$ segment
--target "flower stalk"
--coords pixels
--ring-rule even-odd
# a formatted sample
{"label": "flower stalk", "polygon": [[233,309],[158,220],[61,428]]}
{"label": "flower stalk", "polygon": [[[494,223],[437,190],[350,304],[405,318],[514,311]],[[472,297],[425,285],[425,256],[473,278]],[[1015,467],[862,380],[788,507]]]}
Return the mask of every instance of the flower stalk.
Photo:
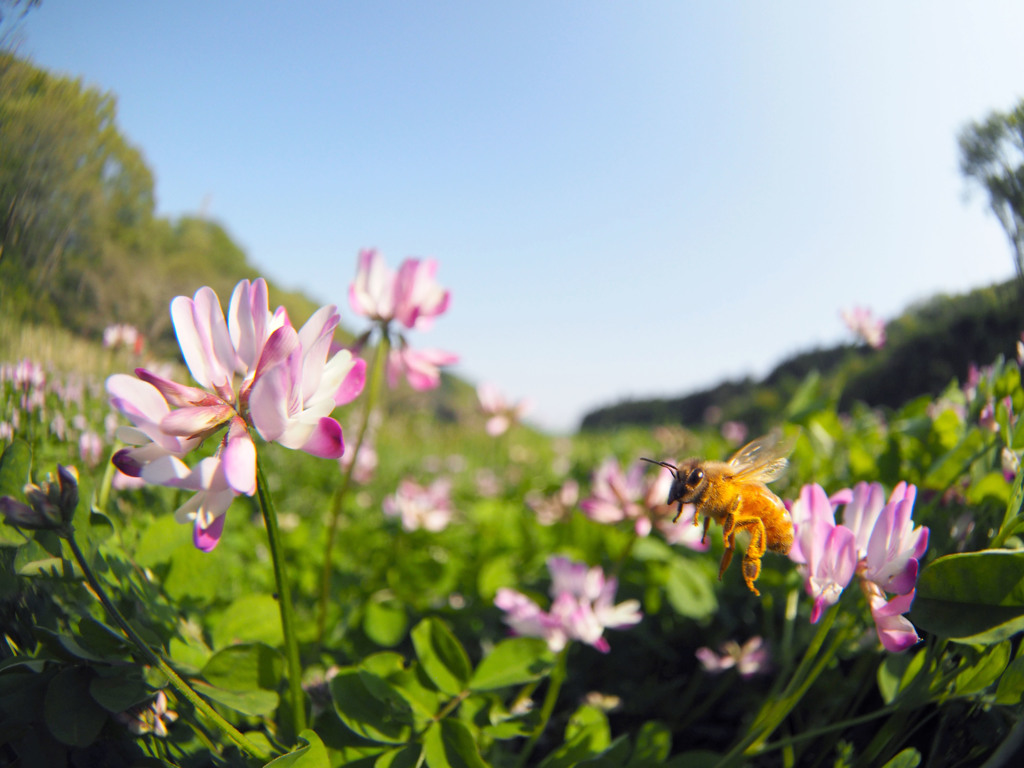
{"label": "flower stalk", "polygon": [[846,632],[838,632],[823,652],[822,648],[838,615],[838,606],[832,606],[825,614],[800,663],[781,694],[769,697],[758,713],[744,738],[734,746],[718,765],[722,768],[741,764],[744,758],[759,753],[764,742],[783,721],[799,702],[805,693],[835,656],[839,648],[846,639]]}
{"label": "flower stalk", "polygon": [[285,647],[285,653],[288,678],[289,700],[292,712],[292,725],[296,736],[307,727],[306,711],[301,676],[302,671],[295,625],[294,608],[292,603],[290,586],[284,571],[282,540],[276,511],[267,484],[261,460],[257,456],[257,492],[266,527],[271,557],[273,565]]}
{"label": "flower stalk", "polygon": [[523,768],[527,765],[533,750],[548,724],[552,714],[567,673],[567,660],[570,644],[568,644],[559,652],[550,676],[548,686],[538,722],[523,748],[516,763],[516,768]]}
{"label": "flower stalk", "polygon": [[161,671],[176,690],[198,710],[205,715],[240,749],[262,761],[269,759],[270,755],[247,738],[219,714],[194,691],[183,678],[137,634],[113,603],[91,569],[72,532],[68,531],[62,538],[67,541],[74,557],[93,591],[97,595],[111,619],[115,622],[147,661]]}
{"label": "flower stalk", "polygon": [[333,550],[344,499],[347,493],[357,462],[359,454],[365,440],[376,404],[384,371],[385,362],[388,358],[390,346],[387,334],[383,333],[375,351],[366,394],[363,417],[353,450],[352,459],[345,468],[340,485],[334,494],[324,553],[324,561],[321,579],[321,587],[317,618],[317,642],[322,643],[325,632],[327,607],[330,595],[330,584],[333,567]]}

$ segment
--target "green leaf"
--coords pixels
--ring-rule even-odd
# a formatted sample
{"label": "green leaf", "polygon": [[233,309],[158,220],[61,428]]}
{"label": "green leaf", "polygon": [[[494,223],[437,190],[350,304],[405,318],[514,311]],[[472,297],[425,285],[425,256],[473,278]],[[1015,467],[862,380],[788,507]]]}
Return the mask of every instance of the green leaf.
{"label": "green leaf", "polygon": [[51,557],[25,563],[19,566],[17,570],[18,575],[29,577],[40,576],[50,576],[58,578],[62,578],[66,575],[64,571],[65,560],[60,557]]}
{"label": "green leaf", "polygon": [[154,692],[146,683],[139,668],[135,667],[119,667],[101,671],[104,668],[99,668],[97,676],[90,682],[89,689],[91,697],[110,713],[119,713],[153,698]]}
{"label": "green leaf", "polygon": [[103,541],[109,538],[114,532],[114,527],[112,522],[109,517],[93,506],[90,511],[89,522],[91,538],[96,541]]}
{"label": "green leaf", "polygon": [[700,619],[712,615],[717,609],[717,598],[712,582],[706,570],[689,558],[677,557],[670,562],[665,589],[668,602],[678,614],[687,618]]}
{"label": "green leaf", "polygon": [[[190,541],[186,544],[180,544],[174,551],[170,559],[171,565],[163,584],[168,595],[177,601],[191,598],[204,602],[210,602],[216,597],[219,584],[224,580],[225,567],[222,556],[200,551]],[[185,531],[184,527],[178,526],[175,537],[180,537]],[[244,639],[267,639],[248,636]]]}
{"label": "green leaf", "polygon": [[924,649],[914,653],[887,654],[878,669],[877,676],[878,688],[884,702],[888,705],[896,698],[897,694],[906,689],[922,669],[925,659]]}
{"label": "green leaf", "polygon": [[[581,767],[594,768],[620,768],[626,764],[631,751],[631,744],[628,736],[624,735],[615,739],[608,748],[595,757],[583,760],[576,765]],[[663,763],[643,763],[642,765],[660,768]],[[629,765],[641,765],[630,762]]]}
{"label": "green leaf", "polygon": [[981,693],[998,680],[1000,676],[1006,668],[1010,657],[1010,640],[990,646],[977,646],[973,650],[977,657],[973,662],[967,662],[958,672],[955,683],[954,695],[965,696]]}
{"label": "green leaf", "polygon": [[422,621],[412,630],[411,637],[420,663],[424,671],[441,691],[456,696],[465,689],[470,678],[471,668],[468,656],[459,642],[444,623],[434,618],[427,618]]}
{"label": "green leaf", "polygon": [[574,712],[570,719],[565,732],[565,743],[559,748],[545,758],[540,764],[541,768],[569,768],[584,760],[597,756],[606,750],[611,744],[610,728],[606,714],[597,708],[584,704]]}
{"label": "green leaf", "polygon": [[920,764],[921,756],[919,752],[915,748],[909,747],[900,752],[885,764],[882,768],[915,768]]}
{"label": "green leaf", "polygon": [[192,687],[202,696],[213,700],[227,707],[243,714],[255,716],[272,714],[278,707],[280,700],[276,691],[259,689],[236,691],[213,686],[199,681],[192,681]]}
{"label": "green leaf", "polygon": [[511,555],[506,554],[490,558],[481,565],[477,577],[477,590],[482,600],[491,602],[499,588],[508,586],[516,583],[516,573],[513,564],[514,560]]}
{"label": "green leaf", "polygon": [[47,726],[53,736],[60,742],[69,746],[86,747],[95,741],[108,718],[108,713],[94,700],[89,691],[93,675],[87,668],[69,668],[58,673],[49,683],[44,700],[44,715]]}
{"label": "green leaf", "polygon": [[171,639],[168,648],[168,653],[175,666],[179,671],[197,674],[211,657],[210,650],[200,646],[194,641],[190,642],[176,637]]}
{"label": "green leaf", "polygon": [[175,521],[173,515],[164,515],[152,519],[148,526],[142,534],[134,553],[134,561],[143,568],[153,568],[163,563],[169,562],[172,556],[177,549],[184,546],[191,546],[185,527]]}
{"label": "green leaf", "polygon": [[84,646],[107,658],[121,658],[127,653],[128,643],[119,631],[100,621],[90,616],[86,616],[78,622],[78,634]]}
{"label": "green leaf", "polygon": [[1010,530],[1021,515],[1022,504],[1024,504],[1024,473],[1018,472],[1014,481],[1002,523],[993,545],[1004,542],[1008,536]]}
{"label": "green leaf", "polygon": [[1024,656],[1018,655],[1005,670],[999,681],[996,692],[996,703],[1009,706],[1014,706],[1020,703],[1024,697]]}
{"label": "green leaf", "polygon": [[424,738],[424,748],[426,755],[426,761],[428,768],[488,768],[481,757],[468,727],[458,720],[445,719],[429,726]]}
{"label": "green leaf", "polygon": [[[413,718],[409,704],[397,693],[384,697],[374,694],[367,685],[369,672],[350,667],[341,669],[329,684],[335,709],[344,724],[354,733],[368,740],[388,744],[404,744],[411,737]],[[379,678],[371,683],[377,693],[387,690],[385,681]]]}
{"label": "green leaf", "polygon": [[652,768],[663,765],[671,752],[672,740],[671,730],[663,723],[655,721],[644,722],[635,737],[635,746],[626,768]]}
{"label": "green leaf", "polygon": [[[225,610],[214,624],[211,631],[214,646],[220,648],[239,642],[262,642],[274,646],[280,645],[283,639],[279,605],[269,594],[248,594],[235,601]],[[206,553],[198,553],[202,556],[211,557]]]}
{"label": "green leaf", "polygon": [[945,556],[933,561],[921,572],[910,618],[916,625],[940,637],[963,643],[978,644],[997,643],[1024,629],[1024,551],[1004,550],[985,551]]}
{"label": "green leaf", "polygon": [[422,748],[418,746],[408,746],[389,750],[378,757],[373,764],[373,768],[415,768],[419,763]]}
{"label": "green leaf", "polygon": [[274,649],[262,643],[248,643],[230,646],[219,651],[212,656],[202,669],[201,675],[210,685],[235,691],[253,690],[257,689],[276,690],[282,675],[283,662],[279,653]]}
{"label": "green leaf", "polygon": [[325,746],[317,734],[308,728],[299,734],[299,739],[307,744],[273,760],[265,765],[265,768],[330,768],[331,764]]}
{"label": "green leaf", "polygon": [[408,627],[408,618],[405,606],[401,601],[393,600],[370,600],[366,606],[363,621],[363,628],[368,638],[378,645],[384,647],[392,647],[398,644],[404,637]]}
{"label": "green leaf", "polygon": [[20,439],[15,439],[11,444],[7,446],[0,458],[0,496],[9,496],[18,500],[24,500],[24,486],[29,483],[32,463],[32,450],[28,443]]}
{"label": "green leaf", "polygon": [[553,656],[544,639],[522,637],[508,639],[498,643],[480,663],[474,672],[469,682],[469,688],[474,691],[484,691],[525,684],[539,679],[548,673],[553,663]]}

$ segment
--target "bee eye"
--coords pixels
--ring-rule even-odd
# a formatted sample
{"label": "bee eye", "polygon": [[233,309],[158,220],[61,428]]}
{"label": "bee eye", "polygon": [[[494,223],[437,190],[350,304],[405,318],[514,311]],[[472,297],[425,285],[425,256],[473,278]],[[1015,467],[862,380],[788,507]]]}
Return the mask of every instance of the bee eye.
{"label": "bee eye", "polygon": [[704,479],[704,473],[702,469],[696,468],[688,475],[686,482],[687,485],[692,487],[697,485]]}

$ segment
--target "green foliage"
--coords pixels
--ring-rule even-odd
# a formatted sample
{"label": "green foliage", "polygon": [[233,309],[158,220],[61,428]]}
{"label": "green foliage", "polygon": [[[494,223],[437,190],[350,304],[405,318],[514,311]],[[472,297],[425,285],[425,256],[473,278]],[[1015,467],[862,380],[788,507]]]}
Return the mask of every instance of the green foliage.
{"label": "green foliage", "polygon": [[[219,223],[187,216],[173,222],[154,216],[154,179],[140,152],[117,130],[115,97],[75,80],[48,73],[7,52],[0,53],[0,204],[0,302],[7,320],[64,328],[95,339],[111,323],[131,323],[140,329],[156,353],[169,353],[175,344],[166,309],[174,295],[191,294],[197,285],[209,285],[226,297],[239,279],[256,277],[243,252]],[[316,307],[307,297],[274,289],[274,293],[295,317],[308,317]]]}
{"label": "green foliage", "polygon": [[886,325],[887,345],[880,350],[845,345],[798,354],[784,361],[761,380],[726,381],[714,387],[678,398],[627,401],[595,410],[585,415],[580,429],[590,431],[631,426],[685,425],[692,428],[733,420],[746,424],[753,435],[762,434],[779,423],[783,406],[820,408],[824,402],[797,405],[805,394],[799,390],[815,376],[820,376],[822,397],[839,397],[839,408],[845,412],[861,405],[897,409],[918,396],[939,396],[953,379],[966,378],[970,365],[1013,353],[1023,322],[1016,286],[1010,281],[954,297],[939,296],[912,307]]}

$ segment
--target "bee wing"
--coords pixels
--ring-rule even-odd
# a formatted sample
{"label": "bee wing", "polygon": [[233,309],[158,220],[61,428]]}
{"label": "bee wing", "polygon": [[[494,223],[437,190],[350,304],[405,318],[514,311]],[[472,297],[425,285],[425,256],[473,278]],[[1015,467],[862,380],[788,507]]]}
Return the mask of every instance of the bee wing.
{"label": "bee wing", "polygon": [[748,443],[732,456],[728,463],[735,474],[734,479],[748,481],[766,483],[776,479],[782,474],[788,463],[787,457],[793,448],[793,440],[782,440],[780,433],[774,432]]}

